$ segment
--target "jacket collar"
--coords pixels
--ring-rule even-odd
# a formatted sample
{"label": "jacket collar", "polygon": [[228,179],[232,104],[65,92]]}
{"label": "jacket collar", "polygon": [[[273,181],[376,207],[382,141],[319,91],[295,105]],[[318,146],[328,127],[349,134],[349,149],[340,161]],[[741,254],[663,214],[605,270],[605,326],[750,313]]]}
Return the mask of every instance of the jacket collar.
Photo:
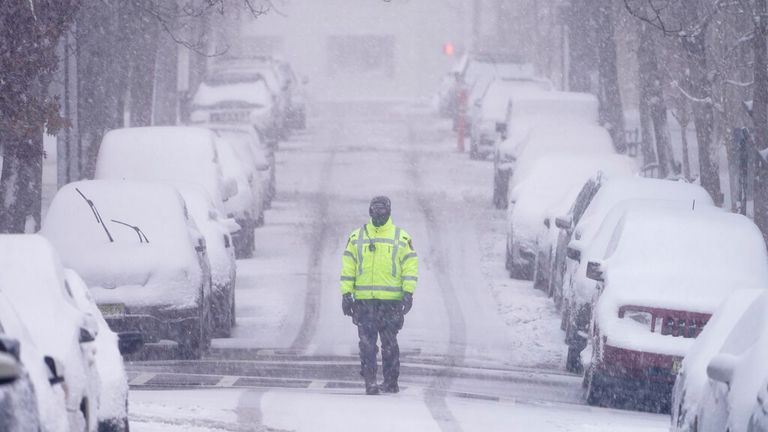
{"label": "jacket collar", "polygon": [[391,217],[390,217],[385,224],[379,227],[374,226],[371,220],[369,220],[368,224],[368,229],[371,235],[381,235],[387,233],[393,229],[394,227]]}

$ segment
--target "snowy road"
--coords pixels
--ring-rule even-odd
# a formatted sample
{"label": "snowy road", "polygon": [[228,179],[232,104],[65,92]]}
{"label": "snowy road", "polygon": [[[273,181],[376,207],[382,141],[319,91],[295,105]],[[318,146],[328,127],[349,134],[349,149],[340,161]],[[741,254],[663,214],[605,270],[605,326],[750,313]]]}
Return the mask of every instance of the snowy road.
{"label": "snowy road", "polygon": [[[506,279],[503,264],[504,214],[490,207],[491,166],[486,162],[472,161],[454,150],[455,143],[448,124],[433,117],[426,108],[391,103],[322,104],[308,131],[282,143],[278,156],[278,197],[268,214],[266,226],[256,231],[257,251],[255,258],[239,262],[237,296],[238,325],[232,338],[215,340],[209,356],[201,362],[139,362],[129,366],[132,392],[131,416],[135,430],[303,430],[405,430],[422,431],[521,430],[655,431],[667,428],[667,417],[583,407],[580,378],[562,372],[564,349],[558,318],[550,301],[528,283]],[[403,392],[397,396],[363,397],[357,360],[357,332],[350,319],[341,313],[338,283],[341,256],[348,234],[366,221],[369,198],[384,193],[393,201],[393,221],[410,232],[420,257],[420,277],[413,308],[400,335]],[[196,390],[167,390],[192,387]]]}

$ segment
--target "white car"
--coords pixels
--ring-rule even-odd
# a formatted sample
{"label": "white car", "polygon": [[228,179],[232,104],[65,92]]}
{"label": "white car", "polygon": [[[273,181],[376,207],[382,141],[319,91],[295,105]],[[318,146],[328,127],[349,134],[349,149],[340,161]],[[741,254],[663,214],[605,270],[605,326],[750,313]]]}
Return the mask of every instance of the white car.
{"label": "white car", "polygon": [[277,84],[266,80],[270,79],[259,71],[235,71],[216,72],[200,84],[193,98],[190,119],[191,123],[228,123],[250,125],[255,127],[263,133],[265,138],[271,145],[275,146],[279,138],[282,119],[281,104],[274,92],[273,87]]}
{"label": "white car", "polygon": [[255,246],[255,228],[264,225],[264,207],[263,188],[260,177],[251,164],[240,156],[235,150],[235,142],[218,135],[215,142],[223,175],[235,180],[237,184],[237,192],[224,203],[224,207],[227,217],[233,217],[241,229],[234,234],[235,251],[238,258],[252,258]]}
{"label": "white car", "polygon": [[51,371],[52,382],[64,381],[66,388],[66,402],[67,418],[71,430],[96,431],[100,383],[94,355],[94,343],[98,330],[93,321],[88,319],[77,307],[65,282],[64,271],[55,250],[46,239],[38,235],[2,235],[0,239],[0,260],[3,264],[3,269],[0,273],[0,289],[9,300],[26,326],[32,339],[39,350],[44,355]]}
{"label": "white car", "polygon": [[470,130],[470,145],[469,156],[473,159],[478,159],[493,153],[497,140],[505,122],[510,100],[516,94],[532,90],[552,91],[552,83],[544,79],[531,77],[527,78],[509,79],[497,78],[487,85],[485,90],[480,98],[476,100],[470,110],[471,125]]}
{"label": "white car", "polygon": [[211,336],[211,278],[205,242],[189,215],[182,197],[172,186],[163,183],[97,180],[68,183],[57,192],[49,208],[41,232],[56,248],[65,266],[76,271],[85,281],[111,329],[119,335],[140,333],[146,342],[143,353],[175,351],[183,357],[200,357],[207,347]]}
{"label": "white car", "polygon": [[[675,382],[673,394],[671,430],[677,432],[739,430],[747,430],[746,423],[750,408],[758,393],[755,387],[751,393],[742,388],[738,389],[742,394],[722,390],[719,382],[708,377],[708,367],[714,358],[722,353],[739,354],[732,351],[746,351],[752,349],[752,345],[760,336],[760,332],[766,330],[768,306],[765,289],[741,289],[733,292],[716,311],[683,360]],[[743,406],[739,407],[740,415],[730,420],[724,411],[732,411],[728,406],[733,395],[743,400]],[[755,371],[751,385],[760,386],[759,371]]]}
{"label": "white car", "polygon": [[634,161],[624,156],[616,155],[577,155],[568,153],[544,157],[535,161],[528,177],[511,192],[507,213],[507,230],[506,265],[511,278],[532,280],[539,236],[545,229],[544,221],[548,210],[556,203],[567,197],[568,193],[576,185],[582,185],[599,171],[603,171],[610,175],[628,175],[636,170]]}
{"label": "white car", "polygon": [[67,432],[69,428],[66,405],[66,395],[61,377],[55,377],[48,364],[61,364],[61,361],[46,360],[44,354],[39,350],[22,319],[0,286],[0,430],[12,432]]}
{"label": "white car", "polygon": [[218,337],[229,337],[235,322],[235,302],[236,260],[233,242],[230,233],[241,229],[234,219],[223,219],[203,189],[191,184],[177,187],[185,202],[188,210],[205,240],[211,272],[212,288],[212,314],[214,335]]}
{"label": "white car", "polygon": [[[497,208],[505,208],[508,202],[509,180],[516,168],[521,149],[520,148],[530,141],[531,129],[540,124],[544,129],[563,130],[563,123],[598,126],[598,101],[594,95],[583,93],[529,90],[511,95],[505,120],[500,129],[502,133],[494,152],[493,202]],[[576,150],[585,145],[589,146],[591,138],[571,129],[556,138],[556,142]],[[595,144],[605,143],[605,134],[596,133],[602,135]],[[596,132],[585,132],[592,135]]]}
{"label": "white car", "polygon": [[264,202],[265,207],[269,207],[276,193],[276,163],[274,149],[266,144],[260,137],[258,132],[250,126],[236,125],[232,124],[228,125],[219,125],[206,125],[206,127],[214,131],[231,142],[240,158],[245,161],[249,161],[260,177],[260,184],[262,185]]}
{"label": "white car", "polygon": [[693,209],[640,209],[624,214],[611,237],[605,255],[587,263],[587,277],[598,282],[598,295],[594,304],[591,331],[592,357],[584,377],[587,402],[596,405],[622,405],[627,399],[634,405],[653,411],[669,411],[672,387],[682,360],[718,306],[736,289],[764,289],[768,284],[768,255],[762,235],[753,222],[744,216],[706,207]]}
{"label": "white car", "polygon": [[[100,389],[97,409],[98,431],[125,432],[129,431],[128,416],[128,382],[120,350],[119,336],[111,330],[92,297],[86,284],[74,270],[65,269],[65,282],[78,308],[96,322],[98,332],[94,342],[96,367],[99,375]],[[123,350],[126,355],[131,352]],[[133,348],[141,348],[138,344]]]}

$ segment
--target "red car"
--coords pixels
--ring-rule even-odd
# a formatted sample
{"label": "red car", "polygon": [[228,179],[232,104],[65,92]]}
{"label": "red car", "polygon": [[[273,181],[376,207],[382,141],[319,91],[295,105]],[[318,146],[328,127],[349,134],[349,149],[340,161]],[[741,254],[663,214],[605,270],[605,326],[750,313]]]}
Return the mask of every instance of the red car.
{"label": "red car", "polygon": [[659,208],[627,213],[618,224],[602,261],[590,261],[587,266],[587,277],[597,281],[599,293],[594,304],[591,336],[592,358],[585,373],[586,398],[589,404],[620,406],[652,411],[669,411],[670,394],[682,359],[715,310],[731,291],[741,288],[762,288],[763,274],[753,269],[766,269],[768,257],[760,232],[750,220],[743,216],[703,207],[699,209]]}

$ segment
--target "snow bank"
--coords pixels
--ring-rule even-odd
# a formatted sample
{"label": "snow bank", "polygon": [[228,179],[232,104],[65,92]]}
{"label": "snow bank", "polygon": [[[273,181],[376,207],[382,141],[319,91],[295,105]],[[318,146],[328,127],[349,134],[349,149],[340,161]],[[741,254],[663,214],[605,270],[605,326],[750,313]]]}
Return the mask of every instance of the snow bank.
{"label": "snow bank", "polygon": [[215,135],[211,130],[194,127],[142,127],[111,130],[103,138],[98,156],[95,175],[95,179],[107,179],[153,181],[188,182],[198,183],[209,193],[216,203],[222,202],[221,170],[217,162],[218,156],[214,145]]}
{"label": "snow bank", "polygon": [[[98,180],[71,183],[63,187],[55,196],[40,232],[55,246],[62,258],[64,265],[77,271],[91,288],[97,303],[124,303],[132,306],[171,305],[182,307],[195,305],[202,276],[188,227],[183,200],[171,186],[155,183]],[[91,208],[77,189],[95,205],[115,242],[110,242],[103,228],[97,221]],[[138,235],[132,228],[112,221],[117,220],[139,227],[150,242],[141,242]]]}

